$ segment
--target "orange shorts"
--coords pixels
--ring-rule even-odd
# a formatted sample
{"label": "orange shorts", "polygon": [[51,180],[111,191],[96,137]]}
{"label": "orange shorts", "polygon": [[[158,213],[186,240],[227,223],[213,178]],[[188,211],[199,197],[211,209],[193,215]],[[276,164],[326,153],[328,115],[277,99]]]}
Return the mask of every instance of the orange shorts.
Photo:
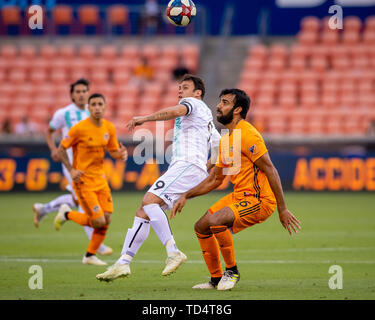
{"label": "orange shorts", "polygon": [[231,229],[234,234],[242,230],[255,224],[261,223],[265,221],[268,217],[272,215],[276,207],[276,203],[263,199],[259,199],[253,196],[248,196],[236,197],[234,193],[232,192],[218,201],[214,205],[209,208],[209,212],[213,214],[214,213],[225,207],[229,207],[233,211],[235,218],[233,225]]}
{"label": "orange shorts", "polygon": [[78,183],[74,183],[74,190],[78,199],[78,201],[84,211],[90,216],[92,220],[94,220],[104,215],[104,212],[111,213],[113,212],[113,205],[111,191],[108,185],[98,190],[93,191],[83,187]]}

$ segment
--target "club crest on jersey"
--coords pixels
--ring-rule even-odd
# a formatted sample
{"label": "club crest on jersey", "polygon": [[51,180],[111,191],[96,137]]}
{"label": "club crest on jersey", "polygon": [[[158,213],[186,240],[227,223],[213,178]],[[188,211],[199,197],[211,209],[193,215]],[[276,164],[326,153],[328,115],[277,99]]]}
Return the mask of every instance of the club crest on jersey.
{"label": "club crest on jersey", "polygon": [[250,154],[256,155],[258,152],[258,150],[255,144],[249,148],[249,151],[252,153]]}
{"label": "club crest on jersey", "polygon": [[109,134],[107,133],[104,134],[104,139],[107,140],[109,139]]}
{"label": "club crest on jersey", "polygon": [[96,213],[100,211],[100,207],[97,205],[93,207],[93,212],[94,212]]}

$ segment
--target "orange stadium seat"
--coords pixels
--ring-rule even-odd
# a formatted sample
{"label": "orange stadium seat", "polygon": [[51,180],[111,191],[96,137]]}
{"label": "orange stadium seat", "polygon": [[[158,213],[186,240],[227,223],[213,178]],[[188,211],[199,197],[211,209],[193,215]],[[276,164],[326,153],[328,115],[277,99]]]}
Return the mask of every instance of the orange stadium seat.
{"label": "orange stadium seat", "polygon": [[68,77],[68,73],[63,69],[53,69],[49,76],[50,80],[55,84],[60,84],[65,83],[69,81]]}
{"label": "orange stadium seat", "polygon": [[266,124],[267,132],[271,134],[285,134],[287,131],[287,125],[286,118],[282,116],[273,117],[275,116],[271,115],[269,115],[271,116],[266,117]]}
{"label": "orange stadium seat", "polygon": [[78,9],[78,19],[81,24],[86,26],[89,25],[96,25],[98,24],[100,19],[99,14],[99,10],[98,6],[94,5],[81,5]]}
{"label": "orange stadium seat", "polygon": [[268,48],[264,45],[260,44],[255,44],[257,45],[250,46],[248,47],[248,51],[247,56],[250,58],[256,58],[263,59],[267,56],[268,52]]}
{"label": "orange stadium seat", "polygon": [[318,32],[320,28],[321,24],[321,23],[320,19],[314,16],[307,16],[302,19],[301,20],[300,24],[301,30],[306,31],[311,31]]}
{"label": "orange stadium seat", "polygon": [[15,93],[15,87],[17,87],[13,84],[14,83],[6,82],[1,85],[0,86],[0,96],[13,97]]}
{"label": "orange stadium seat", "polygon": [[115,71],[113,74],[113,80],[115,85],[125,85],[129,82],[131,78],[131,74],[129,72],[118,70],[120,71]]}
{"label": "orange stadium seat", "polygon": [[29,79],[32,84],[34,85],[38,85],[38,86],[47,82],[48,76],[47,71],[45,70],[32,70],[30,73]]}
{"label": "orange stadium seat", "polygon": [[91,74],[90,81],[94,84],[99,86],[107,83],[108,79],[108,74],[105,70],[99,69],[98,70],[94,70]]}
{"label": "orange stadium seat", "polygon": [[306,61],[304,57],[295,57],[290,59],[289,66],[290,70],[295,70],[293,71],[299,72],[304,71],[306,68]]}
{"label": "orange stadium seat", "polygon": [[68,33],[70,32],[70,29],[74,22],[73,8],[71,6],[62,4],[56,4],[52,9],[52,20],[54,25],[57,29],[55,30],[59,32],[60,28],[69,28]]}
{"label": "orange stadium seat", "polygon": [[64,58],[67,59],[73,59],[75,56],[76,52],[76,48],[72,45],[68,44],[63,44],[65,45],[61,45],[58,50],[59,56]]}
{"label": "orange stadium seat", "polygon": [[11,62],[11,70],[18,69],[22,69],[23,71],[27,71],[32,67],[31,60],[25,57],[23,57],[19,56],[19,57]]}
{"label": "orange stadium seat", "polygon": [[127,6],[119,4],[115,4],[117,5],[112,5],[108,8],[107,15],[108,22],[112,25],[124,25],[128,22],[129,18],[129,11]]}
{"label": "orange stadium seat", "polygon": [[99,48],[99,52],[100,58],[107,60],[113,60],[117,58],[118,56],[118,50],[116,46],[107,44],[108,45],[104,45]]}
{"label": "orange stadium seat", "polygon": [[277,72],[281,72],[285,69],[286,63],[285,58],[283,57],[274,57],[269,59],[268,68],[268,70],[276,71]]}
{"label": "orange stadium seat", "polygon": [[375,45],[375,30],[366,30],[363,34],[363,42],[366,43],[364,44]]}
{"label": "orange stadium seat", "polygon": [[325,128],[325,132],[329,134],[336,135],[337,135],[341,134],[344,130],[342,126],[342,121],[336,116],[332,116],[327,118]]}
{"label": "orange stadium seat", "polygon": [[279,107],[283,109],[295,109],[297,105],[296,95],[292,94],[281,94],[279,97]]}
{"label": "orange stadium seat", "polygon": [[10,5],[11,6],[5,6],[1,8],[1,19],[3,23],[5,26],[14,25],[20,25],[22,22],[22,17],[20,9],[18,6],[14,6]]}
{"label": "orange stadium seat", "polygon": [[268,82],[277,83],[281,80],[281,76],[282,72],[277,71],[268,69],[269,70],[265,70],[261,75],[262,82],[263,81]]}
{"label": "orange stadium seat", "polygon": [[54,59],[57,55],[57,50],[56,46],[52,45],[45,44],[40,46],[40,57],[44,59],[51,60],[49,59]]}
{"label": "orange stadium seat", "polygon": [[16,58],[18,54],[18,50],[16,46],[14,45],[9,44],[5,44],[0,47],[0,57],[3,58],[8,59],[12,59]]}
{"label": "orange stadium seat", "polygon": [[9,81],[14,84],[22,84],[26,81],[27,77],[25,70],[21,69],[13,69],[9,74]]}
{"label": "orange stadium seat", "polygon": [[193,44],[185,44],[181,49],[181,55],[186,58],[187,57],[193,58],[197,60],[199,59],[199,49],[197,45]]}
{"label": "orange stadium seat", "polygon": [[318,41],[318,33],[317,33],[314,31],[300,31],[297,35],[298,43],[305,46],[310,46],[315,45]]}
{"label": "orange stadium seat", "polygon": [[175,64],[177,61],[179,53],[177,47],[173,45],[163,45],[161,49],[161,54],[163,58],[172,60]]}
{"label": "orange stadium seat", "polygon": [[320,39],[321,43],[326,44],[324,45],[334,46],[338,43],[339,39],[339,31],[337,30],[328,30],[321,33]]}
{"label": "orange stadium seat", "polygon": [[344,44],[349,44],[353,45],[357,44],[360,40],[360,35],[358,32],[354,31],[344,31],[342,35],[341,42]]}
{"label": "orange stadium seat", "polygon": [[150,60],[154,59],[158,57],[160,52],[159,47],[153,44],[146,44],[140,49],[141,53],[142,56]]}
{"label": "orange stadium seat", "polygon": [[375,15],[371,15],[373,16],[368,16],[365,20],[365,30],[371,30],[375,31]]}
{"label": "orange stadium seat", "polygon": [[244,63],[244,71],[260,71],[264,68],[265,64],[265,60],[260,58],[251,58],[247,57]]}
{"label": "orange stadium seat", "polygon": [[315,56],[311,58],[310,63],[310,68],[315,71],[319,72],[323,72],[327,69],[328,65],[328,61],[323,57],[317,56]]}
{"label": "orange stadium seat", "polygon": [[140,55],[140,49],[135,45],[124,45],[120,50],[120,57],[123,59],[127,59],[131,61],[138,60]]}
{"label": "orange stadium seat", "polygon": [[299,118],[291,117],[291,119],[289,123],[288,133],[290,134],[301,135],[305,135],[307,131],[306,123],[305,120],[303,120]]}
{"label": "orange stadium seat", "polygon": [[328,94],[323,94],[321,98],[321,103],[324,108],[331,109],[338,108],[339,102],[339,100],[337,94],[331,93],[326,93]]}
{"label": "orange stadium seat", "polygon": [[360,18],[356,16],[345,16],[343,22],[343,29],[346,31],[344,32],[349,31],[360,32],[360,31],[362,28],[362,22]]}
{"label": "orange stadium seat", "polygon": [[86,44],[85,45],[81,45],[78,50],[79,57],[83,59],[92,59],[96,57],[96,49],[94,45]]}
{"label": "orange stadium seat", "polygon": [[54,66],[55,59],[47,59],[42,57],[38,57],[34,59],[33,59],[31,63],[32,67],[30,69],[30,73],[32,72],[36,72],[41,71],[41,72],[45,71],[50,70],[50,68]]}
{"label": "orange stadium seat", "polygon": [[19,49],[19,56],[27,59],[31,59],[35,58],[36,54],[36,50],[35,46],[31,45],[22,45]]}

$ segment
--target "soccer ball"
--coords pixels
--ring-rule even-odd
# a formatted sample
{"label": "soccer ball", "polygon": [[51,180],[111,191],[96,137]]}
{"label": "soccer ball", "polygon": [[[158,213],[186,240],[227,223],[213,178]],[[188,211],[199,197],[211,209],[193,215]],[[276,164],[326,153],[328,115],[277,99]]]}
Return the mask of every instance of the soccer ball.
{"label": "soccer ball", "polygon": [[196,13],[196,8],[194,3],[190,0],[171,0],[168,5],[166,10],[167,16],[170,22],[176,26],[184,27],[190,24],[191,20],[195,17]]}

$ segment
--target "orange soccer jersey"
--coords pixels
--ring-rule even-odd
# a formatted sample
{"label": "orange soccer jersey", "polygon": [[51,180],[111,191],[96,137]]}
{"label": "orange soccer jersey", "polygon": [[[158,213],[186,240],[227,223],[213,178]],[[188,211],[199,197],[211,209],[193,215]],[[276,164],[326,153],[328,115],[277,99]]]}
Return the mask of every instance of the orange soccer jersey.
{"label": "orange soccer jersey", "polygon": [[73,148],[73,169],[84,171],[80,181],[83,182],[86,190],[98,190],[107,186],[104,169],[104,159],[106,151],[114,151],[119,149],[119,144],[117,139],[114,125],[110,122],[104,119],[99,127],[92,123],[93,122],[88,118],[81,121],[71,128],[67,136],[63,139],[61,143],[64,148]]}
{"label": "orange soccer jersey", "polygon": [[260,134],[251,124],[242,119],[237,125],[231,135],[225,134],[220,141],[218,161],[216,165],[225,169],[223,172],[231,176],[231,181],[234,185],[234,194],[240,197],[246,194],[261,199],[265,199],[275,203],[275,198],[265,174],[253,163],[266,153],[267,149],[263,139]]}
{"label": "orange soccer jersey", "polygon": [[223,168],[223,174],[230,175],[231,181],[234,185],[234,191],[230,194],[226,196],[210,207],[209,212],[214,213],[225,207],[230,207],[235,215],[235,219],[231,229],[234,234],[255,224],[263,222],[274,212],[276,205],[276,200],[266,176],[254,163],[258,159],[268,151],[259,132],[248,122],[241,120],[237,125],[232,134],[223,136],[220,142],[218,159],[216,166]]}

